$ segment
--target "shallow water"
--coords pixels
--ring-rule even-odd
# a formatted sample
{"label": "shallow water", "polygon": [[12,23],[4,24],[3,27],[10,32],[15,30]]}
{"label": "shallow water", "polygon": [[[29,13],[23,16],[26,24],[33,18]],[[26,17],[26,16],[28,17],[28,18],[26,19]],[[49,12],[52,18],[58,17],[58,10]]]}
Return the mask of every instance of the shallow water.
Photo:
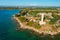
{"label": "shallow water", "polygon": [[0,40],[60,40],[60,35],[59,34],[55,36],[46,35],[44,36],[40,36],[43,34],[39,35],[38,33],[33,32],[29,30],[25,30],[19,29],[21,30],[17,30],[15,29],[19,26],[17,22],[14,20],[12,15],[16,14],[20,11],[18,10],[0,10]]}

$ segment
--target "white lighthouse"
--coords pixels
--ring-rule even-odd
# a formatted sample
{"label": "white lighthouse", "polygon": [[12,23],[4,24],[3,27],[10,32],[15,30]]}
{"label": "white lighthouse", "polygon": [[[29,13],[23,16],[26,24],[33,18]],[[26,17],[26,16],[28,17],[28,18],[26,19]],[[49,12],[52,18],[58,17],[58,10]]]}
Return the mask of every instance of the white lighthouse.
{"label": "white lighthouse", "polygon": [[40,13],[41,17],[41,21],[38,22],[40,23],[38,24],[43,25],[47,23],[43,21],[44,19],[44,13]]}

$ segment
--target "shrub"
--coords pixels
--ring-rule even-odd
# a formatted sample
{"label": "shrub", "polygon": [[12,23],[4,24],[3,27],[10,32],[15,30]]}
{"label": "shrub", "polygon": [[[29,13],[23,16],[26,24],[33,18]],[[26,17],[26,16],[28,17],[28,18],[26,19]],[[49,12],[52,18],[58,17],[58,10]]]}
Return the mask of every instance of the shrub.
{"label": "shrub", "polygon": [[16,17],[19,17],[21,15],[15,14]]}
{"label": "shrub", "polygon": [[19,18],[21,22],[25,22],[26,18],[24,17],[19,17]]}
{"label": "shrub", "polygon": [[36,29],[40,29],[38,28],[42,27],[38,24],[36,24],[35,27]]}
{"label": "shrub", "polygon": [[26,24],[29,26],[33,26],[34,22],[32,21],[30,21]]}

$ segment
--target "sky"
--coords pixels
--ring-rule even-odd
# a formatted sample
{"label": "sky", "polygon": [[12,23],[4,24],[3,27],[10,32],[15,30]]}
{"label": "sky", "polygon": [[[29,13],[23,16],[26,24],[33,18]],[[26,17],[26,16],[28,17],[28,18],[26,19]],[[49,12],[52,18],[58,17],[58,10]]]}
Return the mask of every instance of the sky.
{"label": "sky", "polygon": [[60,8],[60,0],[0,0],[0,6],[59,6]]}

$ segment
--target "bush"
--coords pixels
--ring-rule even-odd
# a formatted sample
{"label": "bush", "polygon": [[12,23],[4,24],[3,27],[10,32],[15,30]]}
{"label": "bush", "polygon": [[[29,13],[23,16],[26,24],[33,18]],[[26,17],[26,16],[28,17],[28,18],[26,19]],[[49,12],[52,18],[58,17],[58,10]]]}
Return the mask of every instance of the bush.
{"label": "bush", "polygon": [[38,28],[42,27],[38,24],[36,24],[35,27],[36,29],[40,29]]}
{"label": "bush", "polygon": [[19,17],[21,15],[15,14],[16,17]]}
{"label": "bush", "polygon": [[30,21],[26,24],[29,26],[33,26],[34,22],[32,21]]}
{"label": "bush", "polygon": [[39,29],[41,26],[38,24],[32,21],[31,21],[27,23],[28,26],[32,26],[36,28],[37,29]]}
{"label": "bush", "polygon": [[19,17],[19,18],[21,22],[25,22],[26,18],[24,17]]}
{"label": "bush", "polygon": [[55,24],[57,21],[58,20],[60,19],[60,16],[57,15],[53,15],[54,18],[49,20],[51,21],[49,23],[51,24]]}

